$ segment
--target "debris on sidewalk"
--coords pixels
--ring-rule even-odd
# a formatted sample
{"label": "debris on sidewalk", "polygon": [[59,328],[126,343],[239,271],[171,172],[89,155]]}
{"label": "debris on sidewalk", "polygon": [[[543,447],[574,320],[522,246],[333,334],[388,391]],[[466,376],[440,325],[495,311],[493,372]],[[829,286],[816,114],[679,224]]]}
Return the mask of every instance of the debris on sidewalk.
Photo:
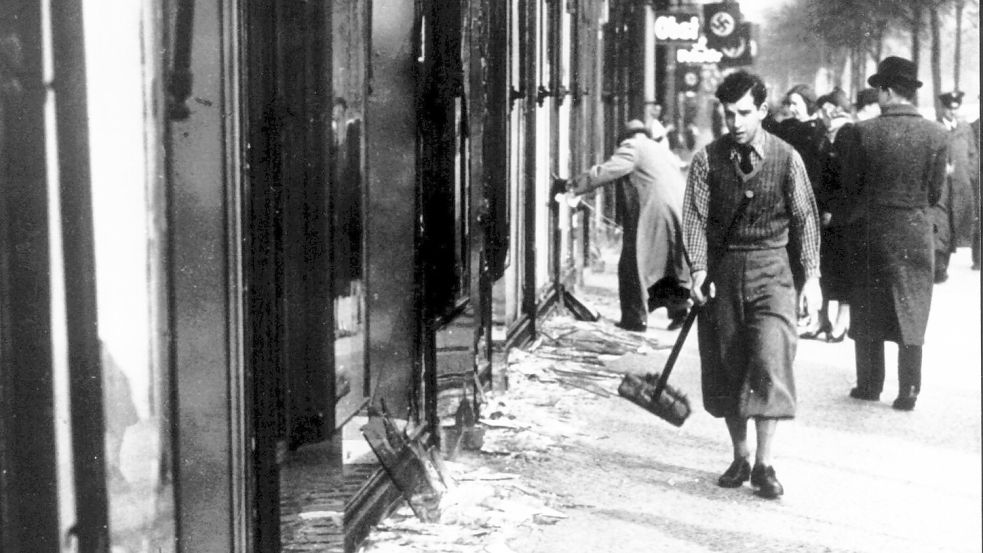
{"label": "debris on sidewalk", "polygon": [[410,439],[405,430],[399,430],[387,412],[383,403],[381,410],[371,409],[368,423],[362,427],[361,431],[389,477],[409,504],[413,512],[423,522],[437,522],[441,515],[440,507],[441,497],[446,491],[446,483],[438,467],[442,462],[435,456],[436,448],[424,446],[418,439]]}
{"label": "debris on sidewalk", "polygon": [[561,291],[563,304],[578,320],[583,321],[595,322],[599,320],[601,316],[597,309],[596,309],[576,296],[569,290],[565,288]]}
{"label": "debris on sidewalk", "polygon": [[359,549],[359,553],[424,552],[466,553],[477,551],[512,553],[506,542],[520,524],[553,524],[567,516],[549,504],[559,501],[550,494],[534,490],[516,474],[491,471],[485,467],[471,468],[464,464],[448,462],[446,467],[448,479],[453,482],[441,502],[442,515],[440,523],[425,523],[416,518],[411,509],[404,505],[373,530]]}
{"label": "debris on sidewalk", "polygon": [[454,459],[462,449],[467,450],[477,450],[481,448],[484,441],[484,435],[485,429],[477,424],[478,413],[477,400],[484,400],[483,394],[473,402],[468,397],[465,385],[452,419],[448,417],[443,418],[440,423],[442,453],[449,459]]}
{"label": "debris on sidewalk", "polygon": [[661,343],[642,334],[622,330],[615,326],[602,323],[579,321],[569,316],[557,315],[545,321],[539,330],[540,336],[528,349],[539,354],[559,355],[574,360],[585,359],[589,361],[611,359],[629,353],[639,352],[643,353],[651,350],[668,349],[671,345]]}
{"label": "debris on sidewalk", "polygon": [[[480,411],[475,408],[465,389],[460,402],[445,406],[441,412],[441,432],[444,455],[452,461],[443,461],[442,475],[447,487],[427,497],[436,502],[421,510],[421,505],[405,504],[373,530],[363,543],[360,553],[411,552],[462,552],[513,553],[507,542],[522,526],[555,524],[568,516],[559,509],[565,506],[555,495],[535,489],[519,474],[501,469],[515,463],[538,463],[559,452],[570,439],[583,435],[566,421],[574,406],[585,401],[618,401],[618,386],[624,374],[611,366],[611,362],[627,355],[644,355],[667,347],[655,340],[599,323],[580,322],[569,316],[553,316],[540,329],[540,338],[524,349],[511,349],[508,367],[503,369],[510,383],[508,390],[484,392],[480,397]],[[550,409],[550,417],[543,417],[544,408]]]}

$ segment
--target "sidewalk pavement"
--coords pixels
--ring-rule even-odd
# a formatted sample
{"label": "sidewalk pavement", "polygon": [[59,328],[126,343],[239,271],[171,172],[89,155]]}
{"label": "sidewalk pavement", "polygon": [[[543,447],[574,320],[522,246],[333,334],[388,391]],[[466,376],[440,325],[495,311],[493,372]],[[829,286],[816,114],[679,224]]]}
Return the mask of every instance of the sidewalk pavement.
{"label": "sidewalk pavement", "polygon": [[[363,552],[418,551],[521,553],[672,551],[684,553],[733,552],[979,552],[983,542],[981,502],[980,273],[969,269],[969,250],[960,250],[953,260],[949,282],[936,287],[926,344],[923,392],[915,412],[897,412],[889,406],[896,392],[896,378],[890,369],[881,402],[862,402],[846,397],[853,382],[853,344],[800,340],[796,368],[799,408],[797,419],[779,424],[775,447],[775,467],[787,493],[777,501],[754,497],[750,487],[722,489],[715,480],[732,459],[725,425],[702,410],[695,334],[688,340],[670,383],[689,394],[695,412],[679,429],[616,395],[621,373],[660,370],[676,333],[663,330],[668,322],[660,311],[653,314],[645,336],[612,327],[617,318],[616,281],[610,271],[590,276],[580,294],[605,316],[599,323],[583,323],[561,314],[544,323],[544,338],[510,356],[508,390],[489,393],[481,414],[486,433],[482,450],[461,452],[444,470],[451,478],[440,524],[422,524],[403,507],[373,532],[363,546]],[[888,349],[888,367],[894,366],[896,350]]]}

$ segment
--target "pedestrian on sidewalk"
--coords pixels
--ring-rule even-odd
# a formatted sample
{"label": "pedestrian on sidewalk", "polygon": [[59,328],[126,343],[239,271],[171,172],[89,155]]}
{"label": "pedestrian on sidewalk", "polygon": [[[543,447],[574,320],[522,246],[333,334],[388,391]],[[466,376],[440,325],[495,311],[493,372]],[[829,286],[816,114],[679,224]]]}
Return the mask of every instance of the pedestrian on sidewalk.
{"label": "pedestrian on sidewalk", "polygon": [[574,194],[583,194],[606,184],[619,183],[625,206],[623,241],[618,267],[618,288],[621,311],[620,328],[633,331],[646,331],[649,311],[663,306],[667,308],[671,330],[680,327],[689,310],[689,269],[682,243],[681,207],[684,183],[678,160],[666,143],[664,126],[655,121],[656,136],[641,120],[631,120],[626,125],[617,149],[610,158],[571,179],[568,191]]}
{"label": "pedestrian on sidewalk", "polygon": [[[724,418],[733,444],[734,461],[718,480],[721,487],[738,487],[749,479],[760,497],[777,498],[784,492],[772,465],[772,443],[778,421],[795,417],[796,397],[792,367],[797,343],[796,324],[797,293],[793,283],[793,264],[800,265],[805,278],[801,297],[811,315],[821,308],[818,213],[810,182],[801,157],[791,146],[760,127],[767,113],[765,85],[758,76],[740,70],[725,77],[715,94],[723,105],[729,133],[700,150],[692,160],[683,206],[684,238],[693,268],[692,299],[701,306],[698,331],[704,408],[713,416]],[[749,463],[748,422],[752,417],[755,421],[757,440],[753,470]],[[800,245],[798,258],[790,259],[788,245],[792,236]],[[743,213],[734,214],[749,190],[754,194]],[[713,284],[706,294],[701,287],[711,280]]]}
{"label": "pedestrian on sidewalk", "polygon": [[814,321],[808,330],[799,334],[799,338],[820,339],[824,337],[827,342],[840,342],[846,337],[850,319],[848,297],[851,286],[846,250],[846,239],[854,230],[849,223],[854,219],[851,215],[856,202],[844,193],[841,185],[840,168],[842,143],[836,140],[839,130],[853,123],[850,113],[852,107],[847,94],[841,89],[835,88],[831,92],[820,97],[816,102],[827,131],[826,137],[820,150],[822,166],[818,182],[814,182],[813,187],[819,211],[821,227],[820,267],[822,275],[820,281],[823,297],[823,307],[818,321]]}
{"label": "pedestrian on sidewalk", "polygon": [[932,298],[934,249],[932,207],[938,204],[946,180],[947,142],[946,130],[940,124],[924,119],[913,104],[916,91],[922,84],[917,78],[917,67],[910,60],[892,56],[881,61],[867,83],[877,88],[882,112],[879,117],[842,129],[838,140],[844,140],[842,184],[859,206],[858,228],[847,245],[854,279],[850,297],[852,323],[849,334],[855,343],[857,384],[849,393],[852,398],[871,401],[879,400],[885,377],[884,341],[898,343],[898,395],[892,405],[897,410],[913,410],[921,385],[922,348]]}
{"label": "pedestrian on sidewalk", "polygon": [[[819,114],[816,93],[809,84],[797,84],[787,91],[783,100],[783,106],[791,116],[772,126],[763,122],[764,129],[791,145],[801,157],[815,196],[820,185],[822,167],[822,147],[825,140],[827,131],[825,123]],[[808,318],[805,313],[800,311],[797,315],[797,326],[800,330],[800,337],[815,338],[825,333],[821,320]],[[801,293],[806,276],[798,272],[799,267],[793,265],[793,281],[798,292]],[[798,255],[800,246],[792,235],[788,253],[794,257]]]}
{"label": "pedestrian on sidewalk", "polygon": [[[978,221],[977,191],[979,187],[978,162],[978,153],[970,124],[961,118],[959,114],[964,93],[960,91],[951,91],[939,95],[941,109],[939,121],[948,131],[949,143],[949,166],[946,187],[943,197],[948,200],[935,211],[937,225],[948,232],[937,234],[935,257],[936,262],[935,273],[936,283],[944,282],[948,277],[947,270],[951,253],[955,252],[957,247],[972,245],[975,227]],[[944,236],[945,240],[938,239]]]}

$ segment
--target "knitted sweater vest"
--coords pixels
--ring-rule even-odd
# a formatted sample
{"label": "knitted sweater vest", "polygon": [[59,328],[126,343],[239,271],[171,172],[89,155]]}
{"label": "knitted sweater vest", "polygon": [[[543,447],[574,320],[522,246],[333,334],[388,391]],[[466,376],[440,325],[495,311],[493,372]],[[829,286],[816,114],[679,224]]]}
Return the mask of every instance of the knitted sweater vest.
{"label": "knitted sweater vest", "polygon": [[720,251],[725,233],[746,190],[752,190],[754,195],[742,217],[734,225],[728,250],[752,250],[784,247],[788,244],[790,215],[790,166],[794,151],[791,146],[760,128],[757,132],[765,134],[762,144],[764,160],[757,160],[755,171],[743,177],[731,155],[732,141],[728,134],[707,146],[709,174],[710,199],[707,230],[708,248]]}

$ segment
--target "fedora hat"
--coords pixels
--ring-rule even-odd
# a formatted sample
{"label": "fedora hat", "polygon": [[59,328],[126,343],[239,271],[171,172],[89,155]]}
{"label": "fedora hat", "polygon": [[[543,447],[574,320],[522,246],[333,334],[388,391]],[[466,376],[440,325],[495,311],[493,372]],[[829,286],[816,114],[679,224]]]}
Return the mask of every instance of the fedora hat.
{"label": "fedora hat", "polygon": [[915,88],[922,87],[922,82],[917,79],[917,67],[912,61],[902,58],[894,56],[890,56],[881,61],[878,65],[876,73],[868,78],[868,85],[875,87],[883,87],[894,84],[904,85]]}
{"label": "fedora hat", "polygon": [[627,122],[619,137],[619,141],[622,141],[632,137],[637,133],[644,133],[647,137],[652,138],[651,131],[641,120],[634,119]]}
{"label": "fedora hat", "polygon": [[961,91],[953,91],[951,92],[947,92],[939,95],[939,98],[943,106],[950,109],[955,109],[961,106],[962,99],[965,94]]}

